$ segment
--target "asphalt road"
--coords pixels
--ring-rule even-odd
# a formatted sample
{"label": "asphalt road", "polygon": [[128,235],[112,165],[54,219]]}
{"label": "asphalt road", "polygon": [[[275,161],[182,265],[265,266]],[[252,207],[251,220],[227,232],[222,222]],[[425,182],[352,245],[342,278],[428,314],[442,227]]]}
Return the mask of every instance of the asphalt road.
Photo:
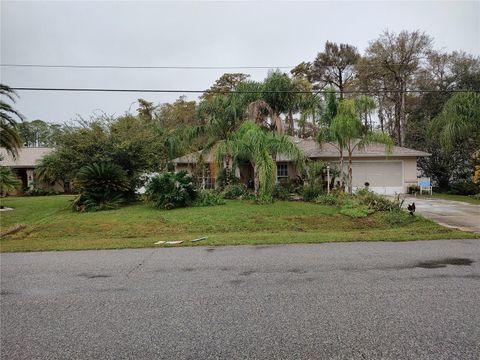
{"label": "asphalt road", "polygon": [[8,254],[1,254],[1,359],[406,359],[480,359],[480,240],[444,241],[391,243],[354,243],[307,245],[218,247]]}

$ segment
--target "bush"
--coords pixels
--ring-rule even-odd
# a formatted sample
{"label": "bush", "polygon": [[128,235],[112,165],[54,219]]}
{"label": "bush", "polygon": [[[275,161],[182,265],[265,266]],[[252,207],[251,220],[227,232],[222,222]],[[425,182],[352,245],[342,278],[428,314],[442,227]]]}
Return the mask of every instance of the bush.
{"label": "bush", "polygon": [[314,201],[315,203],[323,205],[327,205],[338,206],[342,204],[343,200],[342,196],[337,196],[333,194],[325,194],[317,197]]}
{"label": "bush", "polygon": [[399,201],[399,199],[393,201],[381,195],[368,191],[363,190],[356,192],[356,198],[359,203],[368,207],[376,211],[393,211],[400,210],[403,203]]}
{"label": "bush", "polygon": [[194,185],[193,178],[184,171],[176,173],[172,172],[167,172],[154,177],[149,182],[146,187],[146,198],[153,203],[155,207],[169,209],[188,206],[193,203],[197,196],[197,191]]}
{"label": "bush", "polygon": [[231,185],[238,184],[240,179],[236,177],[234,171],[230,170],[227,174],[227,169],[223,168],[219,173],[216,179],[216,184],[219,188],[223,188],[229,184]]}
{"label": "bush", "polygon": [[75,197],[71,205],[74,210],[79,211],[95,211],[113,209],[117,208],[125,202],[126,194],[129,190],[129,184],[125,171],[117,165],[110,163],[93,163],[93,164],[82,167],[78,172],[74,182],[76,187],[79,191],[79,195]]}
{"label": "bush", "polygon": [[478,200],[480,200],[480,193],[478,193],[474,195],[470,195],[471,198]]}
{"label": "bush", "polygon": [[308,185],[303,188],[302,196],[303,196],[304,201],[313,201],[318,197],[323,194],[323,190],[320,186],[312,185]]}
{"label": "bush", "polygon": [[355,199],[346,199],[348,200],[344,201],[340,211],[341,214],[354,218],[362,218],[366,217],[371,214],[375,211],[367,206],[362,204]]}
{"label": "bush", "polygon": [[289,180],[291,179],[282,179],[277,183],[275,185],[273,196],[275,199],[284,200],[290,200],[291,196],[291,194],[295,192],[295,186],[292,181]]}
{"label": "bush", "polygon": [[224,188],[221,194],[224,199],[239,199],[250,198],[250,194],[247,189],[245,185],[241,184],[235,184],[233,185],[229,185]]}
{"label": "bush", "polygon": [[412,184],[408,186],[407,190],[408,194],[412,194],[419,193],[420,191],[420,187],[418,185]]}
{"label": "bush", "polygon": [[217,192],[213,190],[204,190],[199,192],[195,201],[193,202],[193,206],[198,207],[210,206],[223,205],[226,203],[224,199]]}
{"label": "bush", "polygon": [[29,196],[43,196],[56,195],[58,194],[54,191],[40,188],[34,187],[29,187],[24,193],[24,195]]}
{"label": "bush", "polygon": [[461,180],[463,181],[458,181],[452,184],[451,186],[450,193],[456,195],[474,195],[480,192],[480,186],[472,181],[466,180]]}

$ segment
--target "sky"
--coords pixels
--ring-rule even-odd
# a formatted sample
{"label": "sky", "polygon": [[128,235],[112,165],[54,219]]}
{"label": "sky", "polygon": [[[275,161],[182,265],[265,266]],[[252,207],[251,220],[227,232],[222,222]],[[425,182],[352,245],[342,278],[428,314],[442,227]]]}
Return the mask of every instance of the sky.
{"label": "sky", "polygon": [[[2,1],[0,11],[1,35],[0,64],[163,66],[260,66],[265,67],[293,66],[303,61],[312,61],[318,52],[322,51],[327,40],[355,45],[361,52],[386,29],[394,32],[420,30],[433,37],[435,49],[446,51],[462,50],[480,56],[480,1],[394,1],[276,2],[270,1],[254,2],[66,1]],[[0,82],[14,87],[112,88],[117,89],[180,89],[205,90],[225,72],[243,72],[251,74],[252,80],[262,80],[267,74],[268,69],[226,69],[194,70],[155,69],[94,69],[20,68],[0,66]],[[120,115],[128,111],[135,112],[137,99],[141,97],[156,104],[174,101],[180,94],[138,93],[115,93],[39,92],[19,91],[16,107],[28,120],[40,119],[56,123],[67,122],[80,116],[86,119],[102,112],[112,115]],[[187,99],[196,99],[198,95],[188,94]]]}

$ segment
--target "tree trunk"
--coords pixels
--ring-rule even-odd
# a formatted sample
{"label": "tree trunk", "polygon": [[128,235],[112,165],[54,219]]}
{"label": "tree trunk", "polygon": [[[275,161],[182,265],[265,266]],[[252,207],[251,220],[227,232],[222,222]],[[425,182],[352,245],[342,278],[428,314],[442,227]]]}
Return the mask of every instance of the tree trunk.
{"label": "tree trunk", "polygon": [[344,187],[344,183],[343,178],[344,180],[343,173],[344,175],[343,166],[344,159],[343,154],[343,150],[341,147],[340,152],[340,175],[339,173],[340,179],[340,184],[343,189]]}
{"label": "tree trunk", "polygon": [[402,146],[405,142],[405,131],[406,127],[405,106],[405,101],[406,83],[402,81],[401,88],[401,102],[400,123],[400,146]]}
{"label": "tree trunk", "polygon": [[253,169],[254,173],[254,192],[256,197],[260,196],[259,195],[259,188],[260,184],[259,177],[258,169],[256,165],[257,164],[252,164]]}
{"label": "tree trunk", "polygon": [[231,164],[231,156],[227,154],[225,158],[225,174],[226,178],[225,181],[226,185],[231,185]]}
{"label": "tree trunk", "polygon": [[348,174],[348,191],[349,195],[352,195],[353,193],[353,189],[352,182],[353,178],[352,169],[352,153],[349,149],[349,153]]}
{"label": "tree trunk", "polygon": [[289,135],[293,136],[294,131],[293,116],[292,112],[290,109],[288,112],[288,121],[289,131]]}

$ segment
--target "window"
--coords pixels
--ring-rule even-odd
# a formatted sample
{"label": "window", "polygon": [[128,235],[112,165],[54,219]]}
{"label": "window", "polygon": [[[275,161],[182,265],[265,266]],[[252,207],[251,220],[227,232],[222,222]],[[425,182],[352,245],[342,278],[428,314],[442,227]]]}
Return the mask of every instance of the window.
{"label": "window", "polygon": [[288,176],[288,168],[287,164],[277,164],[277,181],[283,178],[287,178]]}

